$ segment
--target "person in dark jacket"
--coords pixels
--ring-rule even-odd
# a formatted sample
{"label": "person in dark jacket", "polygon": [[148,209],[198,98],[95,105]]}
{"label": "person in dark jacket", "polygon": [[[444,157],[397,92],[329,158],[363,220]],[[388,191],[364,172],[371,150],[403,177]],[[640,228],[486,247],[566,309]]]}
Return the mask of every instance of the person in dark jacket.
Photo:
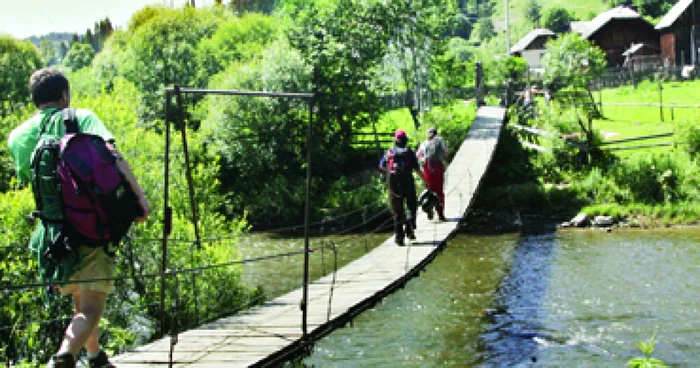
{"label": "person in dark jacket", "polygon": [[[388,197],[394,220],[395,243],[400,246],[404,246],[404,237],[415,240],[417,204],[417,199],[414,179],[412,173],[416,172],[420,178],[424,180],[415,152],[408,147],[408,138],[404,130],[396,130],[394,138],[394,146],[386,151],[379,164],[379,168],[387,174],[387,181]],[[408,210],[408,216],[406,216],[406,206]]]}

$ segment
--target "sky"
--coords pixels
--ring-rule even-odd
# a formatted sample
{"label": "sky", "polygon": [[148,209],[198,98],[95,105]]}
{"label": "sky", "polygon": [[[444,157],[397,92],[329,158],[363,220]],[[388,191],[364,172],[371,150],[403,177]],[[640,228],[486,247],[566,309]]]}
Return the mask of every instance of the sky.
{"label": "sky", "polygon": [[[23,39],[34,35],[39,36],[54,32],[84,33],[88,29],[94,29],[94,23],[108,17],[115,27],[125,28],[132,14],[144,7],[153,4],[159,4],[172,5],[178,7],[188,2],[188,0],[0,0],[0,33],[8,34],[16,38]],[[214,4],[214,0],[195,0],[196,7]]]}

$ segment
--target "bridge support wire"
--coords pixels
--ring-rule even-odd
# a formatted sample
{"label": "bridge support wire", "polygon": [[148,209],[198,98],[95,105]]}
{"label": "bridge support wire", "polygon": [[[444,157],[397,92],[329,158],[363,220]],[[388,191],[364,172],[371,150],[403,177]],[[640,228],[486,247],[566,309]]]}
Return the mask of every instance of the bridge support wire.
{"label": "bridge support wire", "polygon": [[[310,189],[312,162],[312,142],[314,103],[314,93],[292,93],[203,89],[189,88],[176,85],[166,89],[164,110],[165,114],[165,129],[164,198],[163,238],[162,239],[160,307],[161,316],[160,325],[160,336],[165,335],[165,312],[166,270],[168,270],[168,238],[172,229],[172,209],[169,205],[170,161],[170,143],[171,105],[173,96],[175,96],[177,106],[176,119],[180,125],[183,147],[192,218],[196,239],[196,245],[199,250],[201,240],[198,225],[197,207],[187,145],[186,133],[187,127],[185,123],[182,95],[192,94],[199,95],[218,95],[281,98],[302,99],[308,101],[308,123],[306,139],[306,184],[304,232],[304,266],[302,299],[300,305],[302,312],[302,340],[307,341],[307,316],[309,271],[309,255],[310,251],[309,240],[310,214]],[[195,293],[195,309],[197,299]],[[192,284],[195,291],[197,286]],[[196,278],[193,274],[193,283]]]}
{"label": "bridge support wire", "polygon": [[333,270],[333,274],[332,279],[330,285],[330,289],[327,310],[327,322],[331,320],[332,302],[333,296],[336,279],[338,262],[338,247],[333,241],[328,241],[326,245],[333,251],[334,257]]}

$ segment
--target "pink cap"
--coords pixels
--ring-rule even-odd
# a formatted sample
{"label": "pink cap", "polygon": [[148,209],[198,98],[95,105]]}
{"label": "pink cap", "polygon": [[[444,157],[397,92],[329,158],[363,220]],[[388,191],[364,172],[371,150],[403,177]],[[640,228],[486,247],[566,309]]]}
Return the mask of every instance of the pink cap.
{"label": "pink cap", "polygon": [[397,139],[403,137],[407,137],[407,135],[405,131],[403,130],[397,130],[395,133],[395,139]]}

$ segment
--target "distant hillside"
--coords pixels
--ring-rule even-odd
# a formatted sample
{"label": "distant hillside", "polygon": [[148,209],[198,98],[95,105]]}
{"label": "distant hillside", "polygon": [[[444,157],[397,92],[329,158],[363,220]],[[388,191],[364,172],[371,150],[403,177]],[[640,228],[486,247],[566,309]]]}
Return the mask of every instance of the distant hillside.
{"label": "distant hillside", "polygon": [[67,42],[69,43],[73,40],[74,33],[61,33],[53,32],[47,35],[37,36],[32,36],[26,39],[28,40],[38,47],[40,46],[42,40],[47,39],[53,43]]}
{"label": "distant hillside", "polygon": [[[660,19],[678,0],[554,0],[534,0],[540,8],[541,21],[548,11],[554,7],[563,8],[576,20],[587,21],[592,19],[600,13],[619,5],[624,5],[636,8],[634,4],[644,4],[643,12],[637,9],[643,16],[645,12],[659,14],[656,18],[646,17],[652,24],[656,24]],[[507,3],[509,7],[508,13],[510,37],[509,42],[511,46],[537,26],[530,22],[526,17],[527,12],[533,0],[490,0],[494,10],[490,17],[496,37],[483,44],[486,50],[480,50],[486,54],[495,52],[499,53],[505,49],[506,25],[505,7]]]}

